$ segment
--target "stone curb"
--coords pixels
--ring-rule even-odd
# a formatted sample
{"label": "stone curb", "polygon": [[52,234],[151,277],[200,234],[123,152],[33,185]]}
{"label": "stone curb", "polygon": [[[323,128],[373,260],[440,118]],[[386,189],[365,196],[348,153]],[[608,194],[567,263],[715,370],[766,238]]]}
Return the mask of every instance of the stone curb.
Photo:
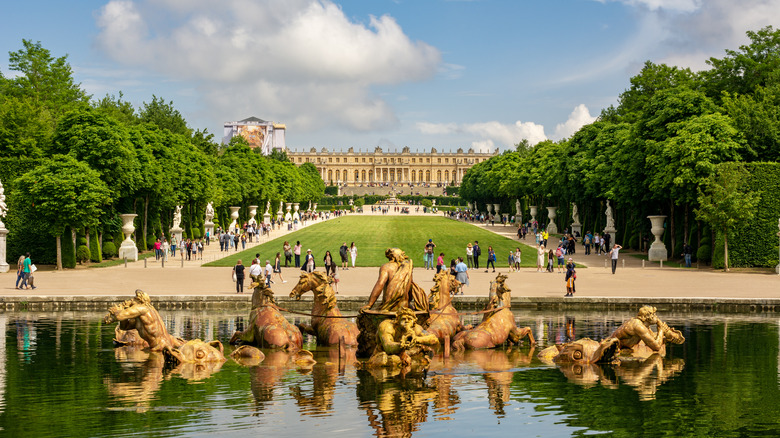
{"label": "stone curb", "polygon": [[[646,298],[624,297],[583,297],[575,298],[553,297],[512,297],[512,309],[559,310],[634,310],[644,305],[651,305],[657,307],[659,311],[692,311],[718,313],[780,313],[780,299],[706,298]],[[132,297],[128,295],[80,296],[66,296],[0,297],[0,311],[49,311],[70,310],[105,311],[112,305]],[[249,309],[251,304],[251,294],[238,295],[159,295],[150,297],[159,310],[214,310]],[[481,296],[458,296],[453,299],[453,304],[460,310],[476,310],[484,308],[488,298]],[[291,310],[307,312],[311,310],[313,298],[309,296],[296,300],[286,297],[277,297],[278,306]],[[345,296],[339,298],[339,309],[350,312],[358,311],[368,301],[366,296]]]}

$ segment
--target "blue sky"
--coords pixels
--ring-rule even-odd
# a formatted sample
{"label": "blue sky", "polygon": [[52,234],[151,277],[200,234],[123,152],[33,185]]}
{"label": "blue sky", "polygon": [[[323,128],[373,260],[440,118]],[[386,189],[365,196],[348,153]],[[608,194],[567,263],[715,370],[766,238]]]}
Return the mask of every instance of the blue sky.
{"label": "blue sky", "polygon": [[173,101],[193,128],[207,129],[221,139],[223,123],[252,116],[287,124],[287,147],[371,150],[378,145],[390,150],[410,146],[413,150],[506,149],[526,137],[532,142],[568,137],[581,126],[592,121],[604,107],[614,103],[646,60],[700,69],[706,68],[705,60],[746,43],[745,31],[773,24],[771,18],[780,16],[780,0],[508,0],[504,1],[384,0],[317,1],[307,0],[90,0],[71,2],[50,0],[2,1],[4,21],[0,31],[0,70],[9,77],[6,52],[19,50],[23,38],[40,42],[56,56],[68,55],[77,81],[96,98],[120,92],[137,107],[155,95]]}

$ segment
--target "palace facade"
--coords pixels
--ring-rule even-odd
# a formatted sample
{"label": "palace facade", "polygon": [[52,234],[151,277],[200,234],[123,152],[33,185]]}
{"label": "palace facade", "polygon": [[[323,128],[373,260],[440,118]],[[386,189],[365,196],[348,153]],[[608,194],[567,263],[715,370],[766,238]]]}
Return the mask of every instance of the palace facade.
{"label": "palace facade", "polygon": [[473,165],[486,160],[498,154],[498,149],[491,153],[475,152],[472,148],[465,152],[461,148],[454,152],[438,152],[434,147],[428,152],[411,152],[409,147],[404,147],[401,152],[384,152],[381,147],[376,147],[373,152],[355,152],[353,147],[344,152],[330,152],[326,147],[318,151],[313,147],[307,152],[287,150],[288,158],[298,166],[307,162],[315,164],[325,184],[348,185],[387,184],[427,184],[460,185],[465,172]]}

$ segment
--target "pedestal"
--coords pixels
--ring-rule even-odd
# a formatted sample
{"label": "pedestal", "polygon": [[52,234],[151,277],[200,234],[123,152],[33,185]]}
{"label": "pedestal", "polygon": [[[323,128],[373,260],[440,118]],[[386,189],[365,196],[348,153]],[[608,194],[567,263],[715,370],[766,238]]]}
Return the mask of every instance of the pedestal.
{"label": "pedestal", "polygon": [[546,229],[548,233],[553,234],[557,234],[558,230],[557,226],[555,222],[557,207],[546,207],[548,210],[548,216],[549,222]]}
{"label": "pedestal", "polygon": [[118,250],[118,257],[121,259],[127,258],[128,260],[137,261],[138,259],[138,250],[135,243],[130,237],[135,230],[135,227],[133,223],[134,218],[138,215],[135,214],[121,214],[120,217],[123,221],[122,232],[127,236],[122,242]]}
{"label": "pedestal", "polygon": [[270,219],[271,217],[270,213],[266,212],[263,216],[264,224],[270,227],[271,221]]}
{"label": "pedestal", "polygon": [[4,273],[9,271],[10,267],[6,260],[7,258],[7,238],[8,230],[4,226],[0,225],[0,273]]}
{"label": "pedestal", "polygon": [[662,236],[664,231],[664,221],[667,215],[655,215],[653,216],[648,216],[652,224],[651,233],[654,235],[655,239],[651,245],[648,254],[648,261],[667,261],[667,250],[662,240]]}
{"label": "pedestal", "polygon": [[577,235],[574,233],[576,233],[581,236],[582,234],[582,225],[579,223],[574,223],[571,225],[572,233],[573,235]]}
{"label": "pedestal", "polygon": [[214,236],[214,223],[210,221],[208,221],[204,223],[204,233],[208,233],[210,241]]}

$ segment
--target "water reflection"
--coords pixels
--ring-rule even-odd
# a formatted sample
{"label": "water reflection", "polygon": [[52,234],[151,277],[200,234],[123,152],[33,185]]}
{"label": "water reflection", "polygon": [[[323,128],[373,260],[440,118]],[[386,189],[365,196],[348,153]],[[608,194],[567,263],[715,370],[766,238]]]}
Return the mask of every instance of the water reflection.
{"label": "water reflection", "polygon": [[[674,346],[665,359],[655,354],[643,360],[621,360],[620,365],[592,365],[564,368],[545,366],[535,357],[542,347],[560,340],[607,335],[633,314],[628,312],[603,315],[517,312],[518,325],[537,327],[540,347],[469,351],[434,358],[427,375],[355,370],[353,352],[341,361],[336,348],[318,348],[313,352],[317,363],[302,367],[291,354],[265,349],[266,359],[258,365],[246,368],[231,361],[203,368],[165,368],[160,356],[133,348],[111,348],[115,327],[100,324],[101,314],[68,314],[4,313],[6,352],[0,359],[5,365],[0,428],[9,435],[47,435],[46,431],[57,430],[63,435],[90,435],[136,433],[149,425],[146,412],[154,410],[157,427],[169,427],[161,435],[215,434],[226,427],[255,430],[265,434],[303,435],[317,429],[342,436],[469,436],[476,429],[488,433],[516,432],[533,423],[538,428],[529,435],[544,434],[556,428],[558,436],[606,431],[624,437],[645,427],[648,435],[718,436],[741,430],[780,432],[779,390],[777,386],[779,339],[777,320],[741,315],[742,320],[717,318],[692,318],[688,315],[666,316],[676,326],[685,327],[686,345]],[[177,337],[225,340],[242,324],[242,315],[169,312],[164,316],[168,330]],[[105,433],[104,425],[117,419],[126,426]],[[676,415],[674,424],[667,421],[670,410]],[[707,425],[695,420],[704,417],[712,419]],[[693,397],[699,400],[694,407],[686,402]],[[618,412],[610,417],[602,412]],[[80,400],[63,404],[61,400]]]}

